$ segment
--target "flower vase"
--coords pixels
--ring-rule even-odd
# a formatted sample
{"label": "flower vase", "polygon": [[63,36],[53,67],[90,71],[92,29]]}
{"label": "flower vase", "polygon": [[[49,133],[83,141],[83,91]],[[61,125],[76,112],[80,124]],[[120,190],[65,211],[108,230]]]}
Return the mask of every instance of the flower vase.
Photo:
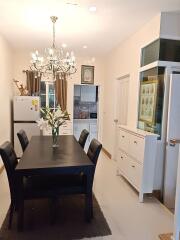
{"label": "flower vase", "polygon": [[55,148],[53,147],[58,147],[58,141],[59,131],[59,127],[52,127],[52,147]]}

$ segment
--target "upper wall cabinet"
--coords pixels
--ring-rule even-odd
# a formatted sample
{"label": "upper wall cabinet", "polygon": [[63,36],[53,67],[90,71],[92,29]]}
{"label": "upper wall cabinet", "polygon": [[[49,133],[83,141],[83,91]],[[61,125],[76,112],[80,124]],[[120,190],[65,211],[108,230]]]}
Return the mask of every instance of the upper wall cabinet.
{"label": "upper wall cabinet", "polygon": [[180,53],[179,55],[180,49],[180,41],[178,40],[162,39],[158,39],[146,46],[142,49],[141,62],[141,67],[151,63],[159,60],[160,61],[179,62],[180,62]]}
{"label": "upper wall cabinet", "polygon": [[96,102],[96,86],[81,86],[81,102]]}

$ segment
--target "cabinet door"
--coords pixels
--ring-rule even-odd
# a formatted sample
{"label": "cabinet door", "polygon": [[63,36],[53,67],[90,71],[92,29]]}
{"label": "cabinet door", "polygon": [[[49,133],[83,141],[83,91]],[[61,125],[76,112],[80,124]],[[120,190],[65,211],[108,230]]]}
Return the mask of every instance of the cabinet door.
{"label": "cabinet door", "polygon": [[127,152],[128,152],[129,138],[129,136],[130,134],[120,129],[119,128],[118,139],[118,147],[119,149],[124,151]]}
{"label": "cabinet door", "polygon": [[129,142],[129,154],[134,158],[141,163],[143,163],[144,155],[144,151],[145,139],[134,135],[130,135]]}
{"label": "cabinet door", "polygon": [[128,164],[129,165],[128,168],[128,175],[129,179],[133,186],[135,186],[138,191],[140,190],[142,175],[142,165],[132,159],[129,159]]}
{"label": "cabinet door", "polygon": [[96,86],[81,86],[81,101],[84,102],[96,102]]}
{"label": "cabinet door", "polygon": [[128,173],[127,175],[128,169],[128,159],[127,155],[122,152],[119,150],[118,149],[118,154],[117,161],[118,167],[121,173],[127,177]]}

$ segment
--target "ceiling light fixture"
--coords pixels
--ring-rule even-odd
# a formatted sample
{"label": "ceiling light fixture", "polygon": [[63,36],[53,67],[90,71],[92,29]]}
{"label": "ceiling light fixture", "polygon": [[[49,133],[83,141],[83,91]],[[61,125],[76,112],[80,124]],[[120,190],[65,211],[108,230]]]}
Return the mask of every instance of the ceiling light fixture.
{"label": "ceiling light fixture", "polygon": [[67,46],[67,44],[63,43],[62,46],[64,48],[68,47]]}
{"label": "ceiling light fixture", "polygon": [[55,37],[55,24],[58,19],[58,17],[54,16],[50,17],[50,18],[53,24],[53,38],[52,45],[50,48],[46,48],[45,51],[44,57],[40,56],[37,50],[33,53],[32,52],[32,57],[30,69],[38,72],[42,77],[42,81],[52,82],[56,81],[56,78],[57,74],[62,73],[68,75],[74,74],[77,70],[75,64],[75,57],[73,52],[69,53],[68,51],[65,55],[62,48],[56,48]]}
{"label": "ceiling light fixture", "polygon": [[97,9],[96,6],[90,6],[89,9],[90,12],[96,12]]}
{"label": "ceiling light fixture", "polygon": [[87,46],[85,45],[82,47],[85,49],[87,49]]}

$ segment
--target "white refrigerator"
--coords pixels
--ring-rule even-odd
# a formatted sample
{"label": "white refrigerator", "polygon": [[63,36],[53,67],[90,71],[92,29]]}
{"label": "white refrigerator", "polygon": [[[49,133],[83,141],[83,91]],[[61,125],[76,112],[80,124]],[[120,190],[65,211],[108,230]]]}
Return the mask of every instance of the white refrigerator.
{"label": "white refrigerator", "polygon": [[13,102],[13,114],[14,134],[14,146],[17,156],[20,157],[22,156],[22,151],[21,146],[19,142],[19,140],[17,136],[17,132],[21,129],[25,130],[29,140],[30,140],[33,135],[40,135],[40,130],[36,122],[40,117],[40,98],[36,96],[15,96]]}

